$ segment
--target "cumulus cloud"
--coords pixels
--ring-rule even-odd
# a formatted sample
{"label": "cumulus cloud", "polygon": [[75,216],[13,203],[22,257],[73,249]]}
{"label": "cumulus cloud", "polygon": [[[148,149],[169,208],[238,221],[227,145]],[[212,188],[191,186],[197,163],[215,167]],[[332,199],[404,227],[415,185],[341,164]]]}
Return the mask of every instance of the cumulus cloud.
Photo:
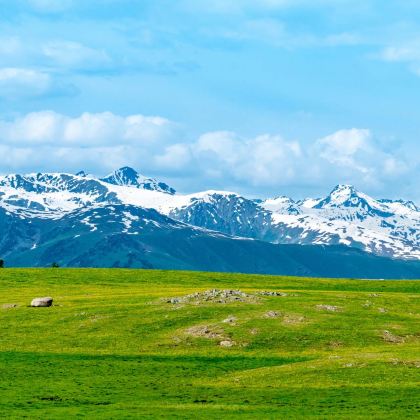
{"label": "cumulus cloud", "polygon": [[352,183],[362,188],[367,186],[376,188],[398,182],[409,173],[416,174],[415,163],[411,162],[401,153],[386,151],[370,130],[356,128],[341,130],[307,144],[294,140],[289,140],[279,135],[265,134],[252,137],[244,137],[229,131],[218,131],[205,133],[195,139],[180,141],[185,135],[178,125],[162,117],[138,115],[121,116],[108,112],[94,114],[86,113],[76,117],[72,117],[49,111],[28,114],[10,121],[0,121],[0,149],[3,170],[14,171],[56,170],[56,171],[85,169],[90,172],[103,173],[120,166],[131,165],[148,175],[176,177],[187,191],[193,188],[224,188],[263,193],[267,191],[279,192],[287,186],[315,186],[342,183]]}
{"label": "cumulus cloud", "polygon": [[368,169],[360,165],[358,157],[362,155],[372,154],[375,150],[371,145],[371,141],[372,135],[369,129],[354,129],[340,130],[330,135],[318,140],[316,144],[322,158],[333,164],[353,168],[362,172],[366,172]]}
{"label": "cumulus cloud", "polygon": [[166,147],[166,156],[161,157],[159,164],[164,167],[168,166],[170,157],[182,156],[173,144],[179,131],[178,125],[162,117],[137,115],[121,116],[108,112],[94,114],[86,113],[76,117],[72,117],[51,111],[43,111],[31,113],[9,121],[0,120],[0,154],[2,158],[2,167],[12,171],[28,171],[50,170],[57,171],[87,169],[93,172],[108,171],[124,165],[140,167],[146,171],[154,170],[158,166],[156,159]]}
{"label": "cumulus cloud", "polygon": [[371,131],[367,129],[363,129],[351,128],[353,129],[340,130],[316,141],[312,151],[313,154],[317,155],[327,164],[324,168],[332,169],[347,182],[354,183],[354,180],[365,185],[376,185],[389,180],[396,179],[400,176],[406,174],[410,169],[408,159],[397,150],[394,150],[392,154],[383,148],[379,142],[377,142]]}
{"label": "cumulus cloud", "polygon": [[122,144],[149,144],[166,141],[175,131],[175,125],[166,119],[159,117],[136,115],[124,117],[108,112],[94,114],[86,113],[74,118],[51,111],[41,111],[27,114],[11,121],[0,121],[0,137],[2,142],[12,144],[16,147],[35,145],[50,145],[54,147],[77,147],[114,146]]}
{"label": "cumulus cloud", "polygon": [[163,154],[159,154],[155,157],[155,161],[158,168],[166,169],[170,171],[175,170],[185,170],[186,166],[190,164],[192,159],[192,154],[189,145],[180,143],[166,147]]}
{"label": "cumulus cloud", "polygon": [[385,151],[375,139],[370,130],[353,128],[339,131],[306,145],[298,141],[289,141],[280,136],[267,134],[249,138],[243,138],[232,132],[218,132],[206,133],[190,146],[192,156],[200,166],[202,176],[236,185],[246,185],[250,187],[272,188],[290,185],[313,185],[342,182],[373,186],[377,186],[390,179],[396,179],[408,172],[409,168],[405,158]]}
{"label": "cumulus cloud", "polygon": [[210,176],[214,176],[232,178],[237,181],[244,181],[252,186],[281,184],[295,175],[297,167],[296,163],[300,160],[302,155],[300,146],[298,142],[288,142],[281,137],[265,134],[250,139],[242,138],[231,132],[213,132],[202,135],[192,147],[193,154],[198,161],[208,163],[204,166]]}

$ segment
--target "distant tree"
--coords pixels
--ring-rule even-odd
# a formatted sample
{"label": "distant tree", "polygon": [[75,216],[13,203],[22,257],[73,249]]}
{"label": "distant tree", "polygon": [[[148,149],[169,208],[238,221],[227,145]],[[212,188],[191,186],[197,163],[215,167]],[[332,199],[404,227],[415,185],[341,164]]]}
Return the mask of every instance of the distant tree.
{"label": "distant tree", "polygon": [[4,260],[2,259],[0,259],[0,268],[4,268],[5,264]]}
{"label": "distant tree", "polygon": [[59,268],[60,266],[57,262],[53,262],[51,265],[51,268]]}

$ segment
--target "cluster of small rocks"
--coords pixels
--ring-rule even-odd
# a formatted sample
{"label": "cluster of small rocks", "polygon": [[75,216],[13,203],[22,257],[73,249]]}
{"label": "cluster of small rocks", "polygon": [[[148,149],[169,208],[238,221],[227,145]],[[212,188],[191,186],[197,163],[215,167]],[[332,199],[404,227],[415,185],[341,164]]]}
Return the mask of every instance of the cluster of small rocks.
{"label": "cluster of small rocks", "polygon": [[223,335],[218,331],[216,331],[208,326],[204,325],[205,326],[199,325],[201,326],[193,326],[189,328],[185,331],[188,335],[190,335],[194,337],[200,337],[208,339],[222,339]]}
{"label": "cluster of small rocks", "polygon": [[382,336],[383,340],[390,343],[394,343],[396,344],[400,343],[404,343],[405,341],[404,337],[402,337],[395,335],[389,331],[388,330],[384,330],[382,334]]}
{"label": "cluster of small rocks", "polygon": [[212,289],[207,291],[201,292],[197,292],[186,296],[170,298],[165,302],[173,304],[194,303],[199,304],[208,302],[226,304],[224,303],[239,302],[252,302],[257,299],[255,295],[245,293],[239,290],[228,290]]}
{"label": "cluster of small rocks", "polygon": [[236,342],[232,341],[229,337],[226,337],[222,331],[216,328],[205,325],[201,325],[197,326],[193,326],[189,328],[185,331],[186,334],[195,337],[199,337],[211,340],[217,340],[219,346],[224,347],[232,347],[236,345]]}
{"label": "cluster of small rocks", "polygon": [[257,293],[258,295],[267,296],[274,296],[287,297],[288,295],[287,293],[272,291],[262,291]]}
{"label": "cluster of small rocks", "polygon": [[336,312],[340,310],[341,309],[337,306],[331,305],[318,305],[315,307],[319,310],[323,310],[325,311]]}
{"label": "cluster of small rocks", "polygon": [[276,318],[280,316],[280,313],[279,312],[270,310],[271,311],[266,312],[264,315],[265,318]]}

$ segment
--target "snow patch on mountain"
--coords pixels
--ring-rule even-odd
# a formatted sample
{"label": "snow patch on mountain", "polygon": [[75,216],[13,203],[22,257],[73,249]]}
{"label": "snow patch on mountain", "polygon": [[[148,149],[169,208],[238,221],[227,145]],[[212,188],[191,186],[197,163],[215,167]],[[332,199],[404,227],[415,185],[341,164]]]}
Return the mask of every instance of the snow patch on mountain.
{"label": "snow patch on mountain", "polygon": [[[285,196],[264,200],[251,200],[233,192],[209,190],[192,194],[178,194],[167,184],[140,174],[132,168],[124,167],[103,178],[98,179],[81,171],[76,175],[65,173],[36,173],[24,175],[16,174],[0,176],[0,208],[20,219],[59,219],[69,215],[78,215],[82,224],[92,231],[104,229],[105,223],[118,223],[122,233],[135,234],[149,223],[160,223],[157,219],[141,222],[142,213],[134,214],[132,209],[152,209],[174,221],[173,229],[178,229],[180,222],[201,229],[211,230],[215,235],[222,234],[240,238],[257,239],[273,243],[343,245],[354,247],[384,256],[409,259],[420,259],[420,210],[412,201],[382,199],[377,200],[348,185],[338,185],[324,198],[309,198],[297,201]],[[116,214],[112,205],[130,205],[130,213]],[[106,213],[100,210],[107,208]]]}

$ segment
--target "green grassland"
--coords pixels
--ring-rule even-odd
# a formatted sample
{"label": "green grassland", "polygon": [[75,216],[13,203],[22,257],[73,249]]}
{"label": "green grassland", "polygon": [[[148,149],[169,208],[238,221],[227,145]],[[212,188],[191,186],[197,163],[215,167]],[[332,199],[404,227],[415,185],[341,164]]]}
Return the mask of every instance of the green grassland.
{"label": "green grassland", "polygon": [[[356,419],[419,418],[420,346],[419,281],[372,281],[313,279],[247,275],[137,270],[61,269],[2,269],[0,273],[0,418],[96,418],[100,419],[141,418],[313,418]],[[222,303],[202,300],[168,304],[167,298],[213,289],[238,289],[252,295],[260,291],[281,291],[287,296],[259,296],[246,301]],[[31,298],[51,295],[55,306],[48,308],[28,308]],[[317,305],[330,305],[337,308],[333,312]],[[232,347],[221,347],[222,340],[230,342]],[[5,304],[19,304],[11,308]]]}

